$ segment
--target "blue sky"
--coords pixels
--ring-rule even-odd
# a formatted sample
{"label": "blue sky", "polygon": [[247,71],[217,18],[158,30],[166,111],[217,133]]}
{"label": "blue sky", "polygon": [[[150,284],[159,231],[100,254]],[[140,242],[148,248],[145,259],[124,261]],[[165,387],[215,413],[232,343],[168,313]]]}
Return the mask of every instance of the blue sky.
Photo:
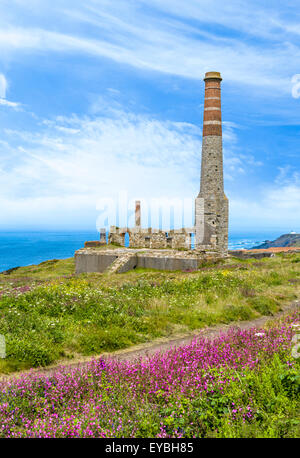
{"label": "blue sky", "polygon": [[300,73],[300,1],[281,1],[161,0],[71,0],[0,0],[0,229],[94,229],[98,212],[95,205],[99,198],[113,196],[125,190],[130,198],[149,199],[153,197],[194,198],[199,189],[204,88],[203,77],[206,71],[216,70],[222,73],[222,100],[225,190],[230,202],[230,231],[256,232],[300,230],[300,88],[297,84]]}

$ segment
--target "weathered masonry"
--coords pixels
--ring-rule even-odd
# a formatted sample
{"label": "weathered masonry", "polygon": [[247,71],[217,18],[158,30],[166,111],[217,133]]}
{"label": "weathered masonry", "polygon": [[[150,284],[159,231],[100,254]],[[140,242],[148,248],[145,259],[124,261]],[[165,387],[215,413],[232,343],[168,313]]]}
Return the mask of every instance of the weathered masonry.
{"label": "weathered masonry", "polygon": [[200,191],[195,201],[195,245],[196,249],[202,245],[210,244],[215,246],[221,254],[226,254],[228,249],[228,200],[224,193],[223,170],[222,133],[221,106],[221,83],[222,79],[219,72],[207,72],[204,79],[205,83],[204,116],[203,127],[201,179]]}
{"label": "weathered masonry", "polygon": [[196,270],[207,261],[215,260],[219,257],[217,253],[213,251],[209,251],[199,252],[194,250],[188,251],[154,249],[140,248],[142,249],[132,248],[128,248],[102,249],[100,250],[95,247],[86,247],[75,252],[76,274],[89,272],[122,273],[137,268],[145,268],[163,270],[187,270],[189,271]]}
{"label": "weathered masonry", "polygon": [[[76,252],[76,272],[120,272],[137,267],[148,267],[166,270],[197,268],[201,260],[221,258],[228,255],[228,200],[224,192],[223,171],[221,96],[221,76],[219,72],[207,72],[204,79],[205,83],[202,152],[200,191],[195,200],[195,224],[193,228],[170,229],[166,231],[154,228],[141,228],[141,206],[140,201],[136,201],[135,214],[135,224],[134,228],[110,226],[107,243],[125,247],[125,237],[128,233],[130,248],[113,251],[104,248],[107,242],[105,229],[101,229],[99,241],[85,242],[85,248]],[[191,251],[191,242],[193,234],[195,235],[194,244],[195,249]],[[180,255],[180,250],[186,251],[184,255]],[[96,249],[101,245],[101,250]]]}
{"label": "weathered masonry", "polygon": [[194,232],[194,228],[189,228],[170,230],[168,232],[158,229],[149,228],[145,229],[137,227],[133,228],[117,228],[113,226],[110,230],[109,237],[109,243],[125,246],[125,234],[129,234],[129,247],[140,248],[160,249],[158,248],[183,249],[187,250],[191,249],[191,237]]}

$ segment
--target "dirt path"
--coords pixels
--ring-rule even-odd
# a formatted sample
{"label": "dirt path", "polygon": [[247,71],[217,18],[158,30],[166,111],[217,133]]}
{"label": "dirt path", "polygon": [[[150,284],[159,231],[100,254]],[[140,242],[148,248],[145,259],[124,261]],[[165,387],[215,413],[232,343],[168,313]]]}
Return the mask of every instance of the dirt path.
{"label": "dirt path", "polygon": [[157,352],[164,352],[177,347],[186,345],[196,338],[205,338],[211,340],[223,333],[229,332],[227,331],[232,328],[239,329],[249,329],[254,327],[261,328],[269,321],[275,318],[279,318],[288,312],[300,308],[300,300],[297,300],[284,307],[282,311],[273,316],[264,316],[253,320],[247,321],[232,322],[226,325],[222,324],[217,326],[205,328],[183,335],[178,335],[170,339],[166,338],[162,338],[148,343],[110,353],[105,353],[84,358],[73,359],[71,362],[61,361],[54,365],[43,368],[32,369],[29,371],[23,371],[12,373],[8,375],[0,374],[0,380],[7,380],[13,377],[20,377],[27,374],[44,373],[50,374],[60,367],[69,368],[83,367],[92,360],[100,358],[113,358],[119,360],[133,361],[139,358],[146,358]]}
{"label": "dirt path", "polygon": [[291,310],[295,310],[300,307],[300,301],[295,301],[287,306],[280,312],[273,316],[265,316],[249,321],[232,322],[226,325],[223,324],[194,331],[188,335],[165,340],[161,339],[161,342],[154,341],[146,347],[137,349],[133,348],[118,352],[118,354],[112,354],[109,356],[121,360],[131,360],[131,361],[140,357],[147,357],[156,352],[164,352],[176,347],[187,345],[195,338],[205,338],[211,340],[223,333],[229,332],[227,331],[232,328],[239,329],[249,329],[254,327],[261,328],[266,324],[266,322],[284,315]]}

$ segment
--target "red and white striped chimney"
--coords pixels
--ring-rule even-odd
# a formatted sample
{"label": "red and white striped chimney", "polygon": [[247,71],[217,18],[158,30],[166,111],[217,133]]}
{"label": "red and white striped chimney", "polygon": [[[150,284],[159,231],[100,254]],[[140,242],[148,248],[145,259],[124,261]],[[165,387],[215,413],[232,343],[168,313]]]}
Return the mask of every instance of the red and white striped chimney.
{"label": "red and white striped chimney", "polygon": [[222,253],[227,252],[228,240],[228,200],[224,193],[223,172],[222,129],[221,98],[221,83],[222,79],[219,72],[207,72],[204,79],[205,85],[202,150],[201,173],[201,178],[200,191],[195,203],[195,247],[199,248],[203,245],[210,245],[214,246]]}

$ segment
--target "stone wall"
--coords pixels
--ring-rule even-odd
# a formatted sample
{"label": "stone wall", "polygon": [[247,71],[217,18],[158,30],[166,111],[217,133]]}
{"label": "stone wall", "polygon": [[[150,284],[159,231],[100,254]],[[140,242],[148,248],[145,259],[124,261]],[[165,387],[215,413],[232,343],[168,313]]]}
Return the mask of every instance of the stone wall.
{"label": "stone wall", "polygon": [[125,235],[127,231],[128,230],[122,231],[114,226],[112,226],[108,236],[108,243],[111,244],[123,246],[125,246]]}
{"label": "stone wall", "polygon": [[[113,253],[107,254],[103,256],[101,255],[101,251],[96,252],[88,251],[93,249],[91,247],[86,249],[78,250],[75,254],[75,258],[76,274],[94,272],[103,272],[116,260],[118,256]],[[86,255],[88,252],[88,256]]]}
{"label": "stone wall", "polygon": [[136,268],[147,268],[172,271],[177,270],[197,270],[203,263],[220,260],[221,256],[216,251],[210,250],[203,246],[203,251],[196,250],[188,251],[165,249],[166,250],[157,249],[149,250],[129,248],[122,248],[97,250],[91,247],[78,250],[75,254],[76,273],[91,272],[121,273]]}
{"label": "stone wall", "polygon": [[184,249],[188,250],[191,249],[191,236],[194,232],[194,228],[186,228],[170,230],[168,232],[157,229],[150,228],[146,229],[136,227],[131,229],[129,228],[118,228],[113,225],[110,229],[108,240],[110,243],[122,246],[125,246],[125,234],[129,233],[129,243],[130,247],[139,248],[164,249],[168,248],[175,249]]}

